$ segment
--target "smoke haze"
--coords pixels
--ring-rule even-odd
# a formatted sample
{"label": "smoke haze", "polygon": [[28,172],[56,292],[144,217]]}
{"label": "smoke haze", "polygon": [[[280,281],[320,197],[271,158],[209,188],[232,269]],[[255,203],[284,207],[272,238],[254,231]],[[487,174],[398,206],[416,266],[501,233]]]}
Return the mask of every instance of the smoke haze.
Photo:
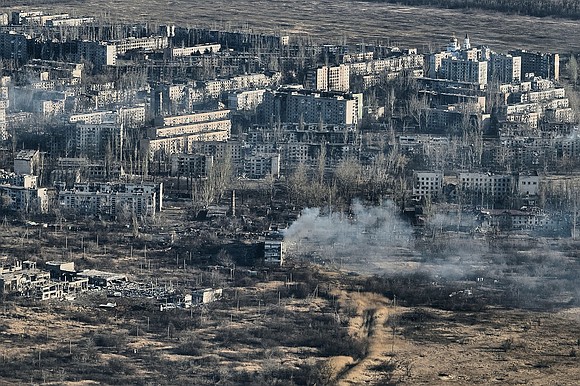
{"label": "smoke haze", "polygon": [[349,214],[337,213],[325,214],[318,208],[303,209],[301,216],[283,233],[288,255],[304,259],[333,268],[367,275],[390,276],[418,273],[426,274],[434,281],[457,281],[514,288],[518,295],[524,292],[532,303],[536,297],[557,298],[561,304],[575,304],[580,294],[577,278],[580,266],[575,242],[570,239],[535,238],[525,235],[478,236],[474,234],[442,231],[442,227],[457,223],[457,218],[451,215],[436,215],[427,229],[435,229],[420,234],[404,219],[399,214],[398,208],[388,200],[379,206],[367,207],[357,202],[353,204]]}

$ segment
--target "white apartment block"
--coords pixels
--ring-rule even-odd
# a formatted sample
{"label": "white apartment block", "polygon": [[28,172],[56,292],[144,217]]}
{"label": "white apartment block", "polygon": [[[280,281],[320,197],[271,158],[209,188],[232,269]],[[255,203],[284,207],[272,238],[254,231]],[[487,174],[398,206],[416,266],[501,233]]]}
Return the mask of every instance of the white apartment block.
{"label": "white apartment block", "polygon": [[539,102],[557,99],[562,99],[566,98],[565,88],[554,88],[552,89],[534,91],[530,91],[526,93],[522,94],[522,102]]}
{"label": "white apartment block", "polygon": [[241,75],[225,79],[219,79],[203,82],[202,89],[206,95],[212,98],[218,98],[224,92],[247,89],[257,89],[269,87],[275,85],[280,81],[281,73],[277,73],[269,77],[264,74],[253,74]]}
{"label": "white apartment block", "polygon": [[117,123],[117,118],[116,114],[112,111],[98,111],[94,112],[77,114],[70,115],[68,119],[69,123],[78,123],[91,124],[95,125],[105,123]]}
{"label": "white apartment block", "polygon": [[225,131],[219,131],[205,132],[186,134],[174,137],[147,139],[141,140],[141,148],[143,153],[147,154],[150,160],[154,159],[156,154],[166,156],[178,153],[190,153],[194,152],[195,146],[198,142],[211,141],[226,141],[229,137],[229,131],[223,130]]}
{"label": "white apartment block", "polygon": [[[2,96],[0,96],[0,141],[4,141],[8,139],[9,135],[8,134],[8,125],[6,112],[8,108],[9,102],[7,99],[2,99],[1,100]],[[0,89],[0,93],[2,93]],[[6,90],[6,94],[8,93]]]}
{"label": "white apartment block", "polygon": [[320,68],[313,70],[308,73],[306,87],[318,91],[328,91],[349,92],[350,86],[350,67],[344,64],[337,66],[323,66]]}
{"label": "white apartment block", "polygon": [[119,107],[116,111],[118,118],[117,122],[127,127],[131,128],[135,128],[144,126],[146,121],[146,108],[144,104],[139,105]]}
{"label": "white apartment block", "polygon": [[528,91],[518,91],[511,93],[507,92],[508,105],[501,107],[500,114],[500,119],[509,122],[517,122],[526,124],[531,128],[537,128],[540,120],[545,117],[551,122],[571,122],[573,119],[573,112],[570,107],[570,103],[564,88],[546,88],[554,85],[551,81],[545,82],[537,82],[532,82],[531,89],[524,88]]}
{"label": "white apartment block", "polygon": [[360,53],[354,53],[344,54],[342,60],[343,63],[348,63],[365,62],[372,61],[374,57],[374,53],[372,52],[362,52]]}
{"label": "white apartment block", "polygon": [[496,197],[506,196],[512,194],[516,191],[516,182],[511,175],[497,175],[489,173],[477,173],[461,172],[458,177],[460,186],[462,190],[466,190],[480,192]]}
{"label": "white apartment block", "polygon": [[53,117],[64,114],[65,108],[65,99],[61,99],[57,100],[33,100],[33,112],[37,114],[41,115],[45,117]]}
{"label": "white apartment block", "polygon": [[[277,113],[282,122],[291,123],[321,123],[335,125],[356,125],[362,117],[362,94],[330,94],[311,92],[301,92],[292,91],[281,93],[277,92],[271,95],[265,94],[266,109],[271,109],[266,113],[273,116],[276,120]],[[274,100],[280,98],[280,108],[277,107]]]}
{"label": "white apartment block", "polygon": [[452,54],[448,52],[440,52],[438,53],[434,53],[429,55],[426,63],[426,73],[427,77],[432,78],[437,78],[442,65],[442,61],[452,56]]}
{"label": "white apartment block", "polygon": [[146,114],[145,105],[133,106],[121,107],[114,111],[110,110],[98,111],[86,113],[74,114],[68,116],[68,123],[79,123],[96,125],[101,124],[121,124],[127,127],[140,127],[145,124]]}
{"label": "white apartment block", "polygon": [[516,112],[505,115],[505,122],[518,123],[525,124],[529,129],[534,129],[538,128],[540,115],[536,112]]}
{"label": "white apartment block", "polygon": [[320,91],[328,91],[328,66],[324,66],[313,70],[310,70],[307,74],[306,83],[305,87],[308,89]]}
{"label": "white apartment block", "polygon": [[538,104],[534,102],[535,103],[523,103],[511,104],[503,107],[502,113],[506,115],[526,113],[534,112],[538,112],[540,108]]}
{"label": "white apartment block", "polygon": [[556,139],[554,145],[557,151],[562,157],[575,158],[580,157],[580,137],[576,129],[572,134],[566,137]]}
{"label": "white apartment block", "polygon": [[150,51],[163,50],[169,46],[169,41],[167,36],[153,36],[149,37],[143,37],[141,38],[131,37],[124,39],[108,42],[115,47],[116,53],[118,55],[122,55],[129,51],[137,50],[144,51]]}
{"label": "white apartment block", "polygon": [[96,20],[92,17],[80,17],[76,18],[66,18],[49,20],[45,23],[49,27],[65,26],[68,27],[77,27],[86,24],[92,23]]}
{"label": "white apartment block", "polygon": [[386,73],[395,74],[405,70],[421,69],[424,65],[424,59],[423,55],[411,54],[381,59],[372,60],[350,63],[347,64],[350,74],[361,75],[378,75]]}
{"label": "white apartment block", "polygon": [[449,58],[446,58],[441,61],[440,75],[445,79],[455,81],[475,83],[481,85],[487,85],[488,67],[488,62],[486,61],[467,60],[454,57]]}
{"label": "white apartment block", "polygon": [[221,44],[217,43],[209,44],[196,45],[191,47],[171,48],[167,50],[170,58],[180,57],[187,56],[195,55],[199,55],[207,53],[213,53],[221,51]]}
{"label": "white apartment block", "polygon": [[280,168],[281,158],[280,154],[258,154],[244,158],[244,173],[248,178],[255,179],[261,179],[270,176],[277,178],[280,174]]}
{"label": "white apartment block", "polygon": [[574,122],[575,116],[574,111],[570,108],[550,108],[545,111],[545,117],[551,122],[559,122],[570,123]]}
{"label": "white apartment block", "polygon": [[214,111],[202,112],[184,115],[170,116],[158,117],[156,120],[156,124],[159,126],[174,126],[213,121],[230,119],[231,114],[231,110],[218,110]]}
{"label": "white apartment block", "polygon": [[34,59],[22,67],[28,73],[41,74],[45,73],[49,76],[44,80],[53,79],[76,78],[80,79],[82,76],[82,72],[85,66],[81,63],[71,63],[47,60]]}
{"label": "white apartment block", "polygon": [[153,139],[160,138],[168,138],[190,134],[211,133],[225,133],[228,138],[231,132],[231,119],[225,119],[223,120],[219,120],[185,124],[174,126],[166,126],[148,129],[148,137]]}
{"label": "white apartment block", "polygon": [[70,26],[75,27],[83,24],[95,22],[93,17],[79,17],[71,18],[68,13],[52,14],[46,14],[42,11],[32,11],[30,12],[16,11],[12,13],[12,24],[21,25],[32,25],[52,27],[61,26]]}
{"label": "white apartment block", "polygon": [[[50,22],[54,20],[66,19],[70,17],[69,13],[55,14],[45,14],[42,11],[38,12],[30,12],[26,13],[21,11],[18,17],[19,19],[19,24],[34,25],[46,26]],[[13,18],[15,17],[13,13]]]}
{"label": "white apartment block", "polygon": [[173,154],[171,157],[171,176],[186,176],[192,178],[204,178],[209,176],[214,163],[214,158],[212,155],[200,154]]}
{"label": "white apartment block", "polygon": [[498,175],[490,173],[478,173],[461,172],[458,176],[460,186],[462,190],[467,190],[479,192],[496,197],[500,197],[514,194],[518,194],[524,196],[534,196],[539,194],[540,176],[531,174],[527,175],[522,174],[518,175]]}
{"label": "white apartment block", "polygon": [[307,163],[309,160],[309,144],[305,143],[286,143],[282,145],[282,153],[284,162],[290,165],[297,165],[301,163]]}
{"label": "white apartment block", "polygon": [[76,148],[79,155],[84,155],[90,158],[104,154],[104,150],[107,143],[112,144],[113,148],[120,149],[122,148],[123,140],[123,132],[122,125],[115,123],[91,124],[85,124],[77,123],[75,130]]}
{"label": "white apartment block", "polygon": [[231,130],[231,114],[230,110],[220,110],[216,111],[212,111],[178,116],[160,117],[156,120],[159,127],[155,127],[148,130],[148,135],[149,139],[143,140],[141,144],[142,150],[148,153],[151,160],[157,154],[167,156],[174,154],[185,153],[194,153],[192,147],[192,143],[202,141],[224,141],[230,138]]}
{"label": "white apartment block", "polygon": [[14,158],[14,172],[18,175],[38,175],[40,171],[41,157],[41,153],[37,150],[31,150],[23,149],[16,154]]}
{"label": "white apartment block", "polygon": [[524,175],[520,174],[518,177],[518,194],[525,196],[537,196],[540,191],[539,186],[540,188],[540,176],[536,175]]}
{"label": "white apartment block", "polygon": [[58,192],[58,202],[61,209],[78,213],[89,215],[96,215],[100,214],[107,215],[116,216],[124,212],[138,216],[154,216],[162,208],[163,184],[145,183],[138,184],[128,183],[108,183],[93,183],[75,184],[73,188],[69,190],[62,190]]}
{"label": "white apartment block", "polygon": [[217,160],[222,160],[227,157],[231,159],[234,164],[239,164],[243,158],[243,150],[241,142],[235,141],[201,141],[192,143],[192,151],[196,153],[209,155],[214,157]]}
{"label": "white apartment block", "polygon": [[23,62],[28,59],[28,53],[27,42],[28,36],[11,30],[7,32],[0,32],[0,56],[4,59],[10,59],[17,60]]}
{"label": "white apartment block", "polygon": [[413,196],[421,199],[426,198],[430,198],[435,199],[442,196],[443,190],[443,173],[441,172],[419,171],[421,172],[414,172],[413,181]]}
{"label": "white apartment block", "polygon": [[234,93],[230,93],[228,96],[228,106],[231,110],[242,111],[251,111],[256,109],[263,101],[264,97],[265,89],[257,89],[259,90],[254,90],[238,91]]}
{"label": "white apartment block", "polygon": [[26,20],[29,18],[38,17],[42,16],[45,13],[41,11],[14,11],[11,15],[11,24],[17,25],[26,24]]}

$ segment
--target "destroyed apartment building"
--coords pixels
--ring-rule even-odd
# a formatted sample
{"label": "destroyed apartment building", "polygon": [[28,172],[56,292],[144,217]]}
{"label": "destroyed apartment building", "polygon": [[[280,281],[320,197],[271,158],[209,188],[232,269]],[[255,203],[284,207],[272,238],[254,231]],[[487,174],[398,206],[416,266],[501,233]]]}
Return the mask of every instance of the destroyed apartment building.
{"label": "destroyed apartment building", "polygon": [[59,262],[48,262],[45,270],[37,269],[36,262],[28,261],[22,261],[16,260],[10,263],[6,257],[0,267],[0,287],[2,294],[22,296],[39,300],[59,299],[88,290],[88,279],[77,277],[74,268],[74,262],[63,263]]}
{"label": "destroyed apartment building", "polygon": [[262,243],[263,249],[264,264],[272,266],[279,266],[283,265],[285,256],[285,246],[282,233],[275,231],[267,233]]}
{"label": "destroyed apartment building", "polygon": [[169,309],[182,308],[190,308],[196,306],[204,305],[218,301],[223,297],[223,288],[205,288],[204,289],[194,290],[190,293],[182,294],[172,294],[165,299],[165,303],[160,304],[160,311],[164,311]]}

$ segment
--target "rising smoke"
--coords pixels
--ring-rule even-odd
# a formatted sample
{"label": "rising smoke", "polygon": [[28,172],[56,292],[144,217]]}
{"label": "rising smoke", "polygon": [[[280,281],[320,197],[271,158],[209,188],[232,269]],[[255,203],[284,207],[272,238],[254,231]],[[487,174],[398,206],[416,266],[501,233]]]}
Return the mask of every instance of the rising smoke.
{"label": "rising smoke", "polygon": [[387,201],[378,206],[366,207],[359,202],[355,202],[351,207],[350,213],[334,213],[322,214],[319,208],[308,208],[303,210],[301,215],[284,233],[288,253],[297,256],[309,259],[322,264],[367,274],[381,273],[381,266],[387,263],[395,264],[400,263],[407,269],[412,266],[415,255],[412,249],[413,243],[413,228],[397,214],[397,209],[391,201]]}
{"label": "rising smoke", "polygon": [[[400,216],[398,209],[390,200],[378,206],[367,207],[356,201],[352,206],[349,213],[325,213],[317,208],[303,209],[301,216],[283,233],[288,255],[304,259],[336,269],[368,275],[391,276],[418,273],[426,274],[434,281],[456,281],[482,283],[514,288],[519,293],[526,293],[532,304],[538,296],[561,297],[562,301],[576,303],[580,291],[574,272],[578,272],[580,261],[569,256],[574,253],[573,242],[551,241],[547,238],[534,238],[523,235],[499,236],[484,236],[473,233],[450,231],[458,225],[457,217],[452,215],[436,215],[428,227],[433,232],[419,232]],[[473,219],[466,219],[474,225]]]}

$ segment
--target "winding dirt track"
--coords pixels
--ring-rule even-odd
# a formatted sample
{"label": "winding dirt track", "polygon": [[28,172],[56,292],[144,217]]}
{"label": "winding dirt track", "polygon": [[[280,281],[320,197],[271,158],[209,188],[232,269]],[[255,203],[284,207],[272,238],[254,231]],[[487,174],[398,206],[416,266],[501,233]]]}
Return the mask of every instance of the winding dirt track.
{"label": "winding dirt track", "polygon": [[392,334],[392,330],[387,324],[389,317],[397,312],[388,299],[382,296],[371,293],[347,293],[343,292],[338,296],[344,306],[356,310],[356,315],[350,321],[351,334],[357,338],[369,342],[365,356],[357,362],[345,360],[332,362],[335,373],[335,383],[340,386],[357,385],[377,380],[377,372],[372,370],[372,367],[383,365],[388,362],[388,358],[405,343]]}
{"label": "winding dirt track", "polygon": [[[473,44],[486,44],[497,50],[520,48],[563,52],[580,51],[580,23],[569,20],[511,15],[490,12],[413,7],[375,2],[340,0],[241,0],[233,2],[224,0],[209,1],[195,0],[150,0],[145,2],[138,0],[107,0],[96,2],[70,0],[46,5],[46,9],[64,11],[79,15],[103,15],[110,18],[131,21],[171,22],[181,25],[197,26],[236,27],[243,26],[262,31],[277,31],[308,34],[315,38],[321,37],[328,41],[338,41],[346,37],[355,41],[381,40],[385,43],[399,42],[405,46],[415,46],[419,48],[440,47],[454,34],[461,36],[466,32],[471,34]],[[39,1],[35,7],[40,7],[43,1]]]}

